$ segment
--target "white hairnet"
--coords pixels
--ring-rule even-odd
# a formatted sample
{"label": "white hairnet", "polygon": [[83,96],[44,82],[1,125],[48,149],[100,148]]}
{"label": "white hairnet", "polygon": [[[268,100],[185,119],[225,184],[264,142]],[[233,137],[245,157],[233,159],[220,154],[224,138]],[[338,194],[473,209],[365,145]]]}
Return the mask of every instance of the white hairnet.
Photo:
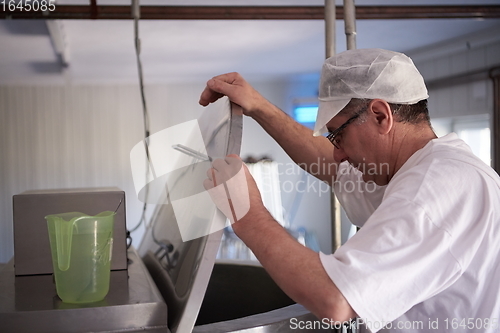
{"label": "white hairnet", "polygon": [[401,104],[413,104],[428,98],[427,90],[423,78],[410,58],[401,53],[380,49],[360,49],[346,51],[329,58],[325,61],[322,69],[319,88],[319,108],[313,135],[318,136],[326,132],[326,124],[346,106],[352,98],[361,98],[371,99],[380,98],[390,103]]}

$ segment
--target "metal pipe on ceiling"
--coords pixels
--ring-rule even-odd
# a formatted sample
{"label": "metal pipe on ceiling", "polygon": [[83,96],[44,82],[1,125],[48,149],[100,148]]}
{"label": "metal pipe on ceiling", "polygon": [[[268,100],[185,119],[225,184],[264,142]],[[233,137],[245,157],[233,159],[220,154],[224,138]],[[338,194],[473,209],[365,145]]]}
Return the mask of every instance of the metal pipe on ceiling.
{"label": "metal pipe on ceiling", "polygon": [[324,12],[325,22],[325,51],[326,59],[334,55],[336,51],[335,49],[336,47],[336,19],[335,0],[325,0]]}
{"label": "metal pipe on ceiling", "polygon": [[[335,0],[325,0],[324,12],[325,20],[325,53],[326,59],[336,54],[336,37],[336,13]],[[341,246],[341,208],[338,200],[333,191],[331,191],[330,201],[331,207],[331,250],[333,252]]]}
{"label": "metal pipe on ceiling", "polygon": [[[345,34],[346,38],[347,50],[351,50],[356,49],[356,8],[353,0],[343,0],[344,8],[343,6]],[[332,252],[336,251],[342,244],[342,238],[341,240],[342,231],[341,208],[339,200],[332,191],[331,196],[331,208],[332,222],[331,226],[332,230]],[[325,0],[325,25],[328,26],[328,22],[332,21],[331,16],[333,16],[333,23],[335,25],[335,15],[332,10],[327,12],[326,6],[328,1]],[[327,58],[335,54],[335,48],[331,54],[328,54],[328,46],[327,49]],[[327,37],[327,44],[329,40]]]}
{"label": "metal pipe on ceiling", "polygon": [[346,38],[347,50],[352,50],[356,49],[356,10],[354,0],[344,0],[344,18],[345,32]]}
{"label": "metal pipe on ceiling", "polygon": [[[211,20],[232,19],[245,20],[267,19],[278,20],[283,19],[300,20],[304,19],[311,20],[325,20],[324,6],[141,6],[141,19],[145,20],[152,19],[168,19]],[[462,18],[479,19],[500,18],[500,5],[464,5],[462,6],[358,6],[355,11],[357,19],[415,19]],[[0,11],[0,19],[8,18],[13,19],[132,19],[130,6],[99,6],[94,5],[56,5],[55,11],[21,11],[17,9],[13,11]],[[344,8],[337,6],[335,11],[337,19],[344,19]]]}

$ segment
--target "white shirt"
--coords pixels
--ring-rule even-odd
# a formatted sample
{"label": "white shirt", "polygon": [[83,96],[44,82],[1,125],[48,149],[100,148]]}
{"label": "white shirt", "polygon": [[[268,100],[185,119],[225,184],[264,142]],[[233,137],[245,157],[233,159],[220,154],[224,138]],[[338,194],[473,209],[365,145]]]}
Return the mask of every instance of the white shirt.
{"label": "white shirt", "polygon": [[[372,188],[372,192],[347,193],[351,187],[342,187],[349,181],[357,181],[361,175],[357,172],[344,172],[341,168],[334,189],[348,215],[355,224],[364,226],[357,233],[332,255],[319,254],[321,261],[328,274],[361,319],[367,322],[366,328],[373,333],[387,325],[387,332],[499,332],[500,322],[500,179],[492,169],[472,154],[468,146],[453,133],[444,137],[433,140],[420,150],[413,154],[385,187]],[[342,167],[354,170],[351,166],[346,165]]]}

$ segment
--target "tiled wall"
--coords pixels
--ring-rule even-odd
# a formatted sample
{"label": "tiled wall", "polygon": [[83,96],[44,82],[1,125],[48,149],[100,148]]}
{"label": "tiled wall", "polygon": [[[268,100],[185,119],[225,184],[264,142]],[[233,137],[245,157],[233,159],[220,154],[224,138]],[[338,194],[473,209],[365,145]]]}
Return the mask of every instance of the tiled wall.
{"label": "tiled wall", "polygon": [[493,68],[500,67],[500,25],[490,31],[469,35],[421,50],[417,50],[409,53],[422,74],[429,87],[429,106],[431,117],[448,117],[483,114],[491,114],[493,109],[493,91],[492,83],[488,76],[488,71]]}

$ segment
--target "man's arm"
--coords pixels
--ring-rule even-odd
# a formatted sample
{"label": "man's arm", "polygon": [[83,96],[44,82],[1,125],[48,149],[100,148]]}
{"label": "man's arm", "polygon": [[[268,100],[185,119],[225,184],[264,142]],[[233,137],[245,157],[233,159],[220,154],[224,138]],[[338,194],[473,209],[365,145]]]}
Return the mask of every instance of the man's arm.
{"label": "man's arm", "polygon": [[252,117],[262,126],[265,131],[273,137],[292,159],[296,163],[302,168],[318,178],[332,184],[336,177],[337,163],[333,157],[333,146],[324,136],[314,137],[311,130],[298,123],[262,96],[237,73],[230,73],[215,77],[207,82],[207,86],[201,95],[199,103],[204,106],[215,101],[225,95],[233,102],[239,105],[243,108],[245,115]]}
{"label": "man's arm", "polygon": [[[228,155],[224,160],[220,159],[213,161],[213,169],[208,170],[204,185],[218,206],[231,221],[235,220],[235,211],[240,211],[243,206],[248,207],[247,213],[236,222],[232,224],[233,230],[254,253],[268,273],[286,294],[298,303],[303,305],[319,318],[326,318],[342,322],[354,318],[356,314],[342,294],[327,274],[321,262],[318,254],[297,242],[287,232],[270,214],[264,206],[258,189],[253,178],[246,167],[236,155]],[[224,183],[231,195],[229,205],[227,205],[227,199],[224,193],[221,200],[214,188]],[[232,205],[234,209],[228,210],[223,207]],[[242,171],[243,178],[236,176]]]}
{"label": "man's arm", "polygon": [[233,229],[236,233],[254,253],[260,262],[273,279],[288,296],[305,307],[319,318],[326,318],[341,322],[350,320],[356,316],[355,312],[327,274],[321,263],[317,253],[302,245],[290,236],[272,217],[265,209],[261,210],[252,209],[245,217],[233,224]]}

